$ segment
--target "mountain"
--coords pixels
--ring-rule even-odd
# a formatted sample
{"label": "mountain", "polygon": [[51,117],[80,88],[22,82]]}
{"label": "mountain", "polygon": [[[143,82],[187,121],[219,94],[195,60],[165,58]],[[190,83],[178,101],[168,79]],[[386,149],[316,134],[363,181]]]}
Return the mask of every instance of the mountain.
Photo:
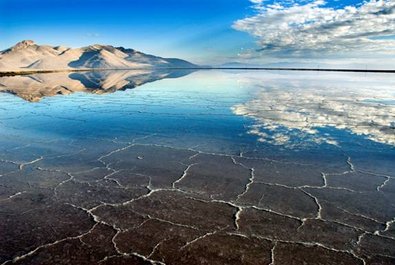
{"label": "mountain", "polygon": [[135,50],[121,47],[116,47],[109,45],[101,45],[97,44],[79,48],[69,48],[61,46],[38,45],[33,41],[29,40],[25,40],[18,43],[14,46],[6,50],[0,52],[0,71],[46,70],[85,69],[97,68],[106,69],[167,68],[196,68],[197,66],[187,61],[174,58],[164,58],[146,54]]}
{"label": "mountain", "polygon": [[146,83],[157,81],[163,79],[183,77],[195,71],[192,69],[168,69],[149,69],[108,71],[93,71],[66,73],[65,72],[43,73],[27,75],[20,75],[0,77],[0,93],[9,93],[15,95],[28,101],[35,102],[39,101],[44,97],[49,97],[59,95],[66,95],[78,92],[82,92],[96,94],[107,94],[122,90],[131,89],[142,85]]}

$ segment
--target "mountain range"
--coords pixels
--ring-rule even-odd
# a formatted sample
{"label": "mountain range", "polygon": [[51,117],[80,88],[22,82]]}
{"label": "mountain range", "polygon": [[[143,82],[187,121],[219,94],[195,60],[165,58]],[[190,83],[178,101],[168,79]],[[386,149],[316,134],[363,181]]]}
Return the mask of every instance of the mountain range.
{"label": "mountain range", "polygon": [[109,45],[103,45],[97,44],[79,48],[71,48],[60,46],[39,45],[31,40],[24,40],[10,48],[0,52],[0,71],[21,71],[44,70],[62,70],[85,69],[137,69],[170,68],[196,68],[197,66],[187,61],[175,58],[164,58],[143,53],[135,50],[122,47],[116,47]]}

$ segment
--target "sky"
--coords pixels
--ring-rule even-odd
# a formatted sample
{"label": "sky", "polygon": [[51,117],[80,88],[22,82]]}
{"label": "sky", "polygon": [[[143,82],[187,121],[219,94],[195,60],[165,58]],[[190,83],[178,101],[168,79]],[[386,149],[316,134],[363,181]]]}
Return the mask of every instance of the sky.
{"label": "sky", "polygon": [[132,48],[145,52],[166,57],[176,57],[186,59],[198,64],[219,64],[227,62],[239,62],[252,64],[312,66],[343,65],[349,67],[395,67],[395,0],[327,0],[172,0],[0,0],[0,50],[5,49],[24,39],[33,39],[37,44],[60,45],[71,47],[79,47],[97,43]]}

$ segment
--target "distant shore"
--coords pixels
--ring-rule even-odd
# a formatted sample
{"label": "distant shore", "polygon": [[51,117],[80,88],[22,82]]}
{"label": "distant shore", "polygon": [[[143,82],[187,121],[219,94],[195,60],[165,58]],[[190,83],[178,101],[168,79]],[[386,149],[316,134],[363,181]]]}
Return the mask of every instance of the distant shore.
{"label": "distant shore", "polygon": [[36,70],[20,70],[4,71],[0,70],[0,77],[11,76],[24,75],[28,75],[42,73],[47,73],[66,72],[81,72],[92,71],[95,69],[71,69],[53,70],[38,70],[34,69]]}
{"label": "distant shore", "polygon": [[43,69],[37,70],[38,69],[26,70],[16,70],[6,71],[0,70],[0,77],[8,76],[25,75],[44,73],[69,72],[76,72],[99,71],[115,71],[117,70],[122,71],[145,70],[249,70],[260,71],[258,70],[267,71],[306,71],[329,72],[345,72],[368,73],[395,73],[395,70],[387,70],[365,69],[341,69],[319,68],[293,68],[271,67],[195,67],[191,68],[132,68],[95,68],[73,69],[59,69],[47,70]]}
{"label": "distant shore", "polygon": [[208,69],[215,69],[236,70],[259,70],[280,71],[314,71],[335,72],[360,72],[367,73],[365,72],[372,73],[395,73],[395,69],[393,70],[387,70],[365,69],[342,69],[320,68],[295,68],[267,67],[217,67],[213,67],[211,68],[205,68]]}

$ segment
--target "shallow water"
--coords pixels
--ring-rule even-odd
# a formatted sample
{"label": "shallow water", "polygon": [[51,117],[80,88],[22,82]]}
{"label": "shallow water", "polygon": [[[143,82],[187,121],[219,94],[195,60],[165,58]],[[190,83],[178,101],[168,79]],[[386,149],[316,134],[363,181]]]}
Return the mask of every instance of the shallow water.
{"label": "shallow water", "polygon": [[391,74],[318,73],[261,71],[208,71],[186,72],[113,71],[103,72],[41,74],[0,78],[0,127],[0,263],[37,264],[218,264],[318,264],[393,264],[395,260],[395,80]]}

